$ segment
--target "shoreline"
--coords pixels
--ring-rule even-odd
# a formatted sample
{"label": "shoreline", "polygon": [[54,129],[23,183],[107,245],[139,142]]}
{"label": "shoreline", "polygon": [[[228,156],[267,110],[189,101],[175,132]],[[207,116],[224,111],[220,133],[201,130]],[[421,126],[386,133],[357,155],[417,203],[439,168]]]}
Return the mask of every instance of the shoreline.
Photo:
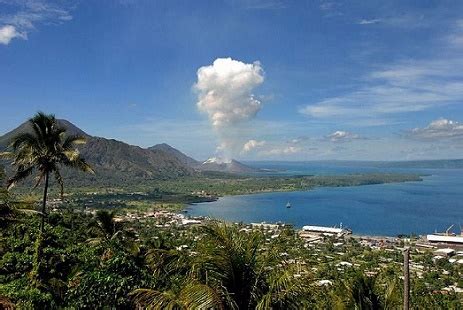
{"label": "shoreline", "polygon": [[[205,203],[218,201],[220,198],[229,197],[242,196],[263,194],[280,193],[289,193],[306,192],[326,188],[344,188],[355,187],[372,186],[376,186],[390,184],[412,183],[419,182],[425,182],[424,177],[431,177],[435,175],[429,174],[431,175],[416,174],[420,178],[417,180],[413,180],[397,181],[377,183],[365,184],[340,185],[332,185],[320,186],[316,185],[306,189],[300,189],[278,190],[263,190],[246,193],[236,193],[213,196],[208,200],[186,203],[186,205],[193,205],[201,203]],[[298,177],[294,175],[290,177]]]}
{"label": "shoreline", "polygon": [[[436,228],[425,230],[416,230],[416,226],[414,232],[412,227],[409,232],[397,232],[391,231],[391,234],[385,233],[375,233],[373,229],[367,229],[369,232],[364,233],[353,231],[352,238],[359,238],[392,239],[412,237],[419,240],[436,231]],[[242,194],[229,194],[216,197],[212,202],[220,200],[221,198],[254,196],[262,194],[263,197],[272,198],[272,196],[264,196],[267,194],[281,194],[283,195],[287,193],[307,193],[314,190],[321,189],[328,189],[340,186],[316,186],[305,190],[284,190],[276,191],[268,190]],[[296,225],[285,221],[292,220],[284,213],[280,216],[274,216],[270,218],[263,217],[252,217],[241,221],[244,224],[249,224],[252,222],[257,222],[266,221],[268,223],[273,223],[284,222],[287,224],[293,225],[294,229],[299,230],[301,229],[303,225],[317,225],[317,221],[307,221],[307,223],[303,223],[299,220]],[[210,214],[215,214],[214,211],[215,205],[208,206],[202,213],[196,211],[196,205],[203,202],[200,202],[186,204],[182,211],[190,216],[208,216],[212,218]],[[400,185],[400,183],[413,184],[421,184],[417,182],[429,182],[435,174],[420,175],[420,180],[412,180],[392,182],[385,182],[377,184],[359,184],[344,186],[340,187],[349,187],[353,188],[368,185],[382,185],[389,184]],[[238,220],[229,219],[218,216],[214,219],[223,220],[227,222],[241,222]],[[233,205],[226,204],[230,209],[234,207],[240,208],[240,199]],[[442,223],[436,223],[437,228],[442,227]],[[330,222],[327,226],[334,227],[330,225],[336,222]],[[348,224],[347,220],[343,219],[342,222]],[[381,231],[386,231],[390,229],[378,229]],[[238,219],[243,219],[239,216],[234,217]],[[327,221],[320,221],[326,225]]]}

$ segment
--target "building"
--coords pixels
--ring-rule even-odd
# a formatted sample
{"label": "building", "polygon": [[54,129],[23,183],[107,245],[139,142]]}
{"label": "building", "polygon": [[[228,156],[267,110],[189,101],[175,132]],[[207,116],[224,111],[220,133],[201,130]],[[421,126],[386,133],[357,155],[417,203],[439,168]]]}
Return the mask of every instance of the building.
{"label": "building", "polygon": [[437,256],[447,257],[451,256],[455,254],[455,250],[454,249],[446,248],[442,248],[444,249],[439,249],[435,251],[434,250],[434,255]]}
{"label": "building", "polygon": [[444,243],[449,244],[462,245],[463,247],[463,236],[442,235],[440,235],[430,234],[432,235],[427,235],[427,241],[433,243]]}
{"label": "building", "polygon": [[331,235],[342,236],[351,233],[350,231],[342,228],[327,227],[321,226],[315,226],[307,225],[302,227],[302,231],[315,233],[327,235]]}

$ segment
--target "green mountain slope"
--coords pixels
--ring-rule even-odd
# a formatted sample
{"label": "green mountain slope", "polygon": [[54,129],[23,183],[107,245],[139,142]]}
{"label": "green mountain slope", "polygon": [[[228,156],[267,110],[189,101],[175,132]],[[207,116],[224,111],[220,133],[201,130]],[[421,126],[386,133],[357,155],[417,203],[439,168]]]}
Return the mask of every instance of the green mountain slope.
{"label": "green mountain slope", "polygon": [[[87,144],[79,146],[79,149],[84,158],[94,167],[95,175],[85,175],[78,172],[64,171],[65,179],[72,184],[111,184],[125,182],[130,182],[137,179],[166,179],[192,175],[196,172],[192,168],[167,151],[160,149],[149,150],[137,146],[133,146],[123,142],[89,135],[68,121],[64,120],[59,120],[60,124],[67,128],[68,134],[78,134],[86,136],[87,140]],[[22,125],[0,137],[0,149],[5,149],[12,137],[19,133],[31,130],[27,122]]]}
{"label": "green mountain slope", "polygon": [[194,168],[200,164],[200,162],[186,155],[180,151],[165,143],[161,143],[163,144],[157,144],[153,146],[148,148],[149,150],[156,151],[162,151],[173,156],[183,163],[190,167]]}

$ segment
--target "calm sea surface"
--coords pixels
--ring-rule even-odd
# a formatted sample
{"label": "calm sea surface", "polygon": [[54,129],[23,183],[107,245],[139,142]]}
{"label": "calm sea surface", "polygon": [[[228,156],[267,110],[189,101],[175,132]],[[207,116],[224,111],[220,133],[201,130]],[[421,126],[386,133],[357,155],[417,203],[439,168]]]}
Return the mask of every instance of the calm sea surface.
{"label": "calm sea surface", "polygon": [[[327,175],[373,172],[405,172],[427,174],[423,182],[413,182],[338,188],[318,188],[310,191],[283,193],[279,192],[271,193],[224,197],[214,202],[195,204],[188,207],[188,213],[192,216],[205,216],[237,222],[281,222],[291,223],[297,227],[305,225],[317,225],[332,226],[341,224],[352,229],[355,234],[363,234],[395,236],[399,234],[425,234],[444,230],[452,224],[456,224],[454,231],[459,233],[459,224],[463,224],[463,169],[392,169],[363,166],[345,166],[341,164],[297,163],[253,163],[253,166],[282,170],[276,174],[306,174]],[[292,204],[291,208],[284,207],[288,201]]]}

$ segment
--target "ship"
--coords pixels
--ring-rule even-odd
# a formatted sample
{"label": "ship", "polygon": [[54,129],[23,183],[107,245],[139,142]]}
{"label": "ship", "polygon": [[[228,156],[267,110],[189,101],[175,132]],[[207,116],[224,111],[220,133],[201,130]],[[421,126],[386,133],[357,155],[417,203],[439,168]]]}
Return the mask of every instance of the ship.
{"label": "ship", "polygon": [[291,208],[291,206],[290,202],[287,202],[286,207],[287,208]]}

